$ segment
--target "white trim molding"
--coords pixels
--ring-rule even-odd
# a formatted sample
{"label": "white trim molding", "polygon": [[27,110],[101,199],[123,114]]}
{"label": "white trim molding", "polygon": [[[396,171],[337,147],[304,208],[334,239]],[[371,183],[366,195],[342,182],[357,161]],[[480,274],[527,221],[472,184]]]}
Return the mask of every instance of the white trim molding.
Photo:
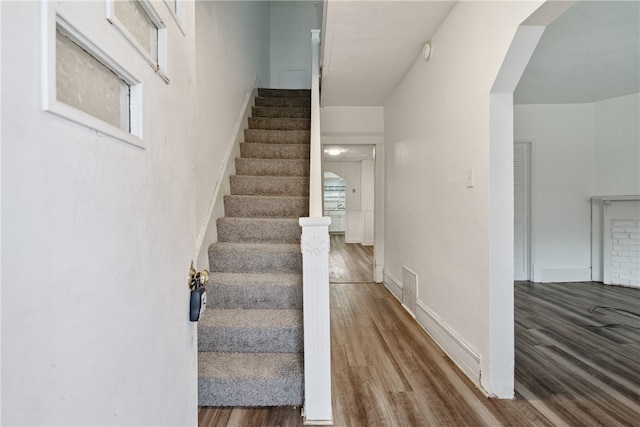
{"label": "white trim molding", "polygon": [[480,388],[480,381],[481,371],[479,354],[463,339],[451,328],[422,302],[417,300],[416,319],[426,332],[461,370]]}
{"label": "white trim molding", "polygon": [[137,0],[140,5],[148,17],[157,29],[157,61],[150,54],[131,33],[115,14],[115,2],[119,0],[105,0],[106,14],[106,18],[140,54],[149,64],[155,70],[156,74],[162,78],[165,83],[169,84],[170,80],[167,73],[167,37],[168,29],[153,5],[149,0]]}
{"label": "white trim molding", "polygon": [[235,173],[235,161],[236,153],[239,153],[239,145],[243,135],[244,127],[251,113],[258,86],[260,83],[257,73],[251,82],[245,97],[243,105],[239,112],[225,152],[224,159],[218,174],[215,185],[212,190],[206,215],[200,227],[194,250],[194,257],[197,261],[197,268],[205,268],[201,265],[208,265],[208,245],[217,241],[216,219],[215,210],[216,206],[223,206],[223,186],[228,184],[229,180],[229,176]]}
{"label": "white trim molding", "polygon": [[400,303],[402,302],[402,298],[403,284],[384,269],[383,274],[383,284]]}
{"label": "white trim molding", "polygon": [[[436,314],[431,310],[421,301],[417,298],[416,305],[416,312],[414,317],[416,321],[434,341],[463,372],[472,381],[476,384],[483,393],[487,394],[482,388],[480,383],[481,373],[481,358],[474,348],[461,337]],[[403,284],[391,274],[385,270],[383,284],[399,302],[408,313],[412,314],[402,302],[403,288]]]}
{"label": "white trim molding", "polygon": [[398,301],[401,305],[416,321],[424,330],[470,380],[474,382],[483,393],[487,395],[486,391],[482,389],[480,381],[481,375],[481,358],[474,348],[461,337],[436,314],[431,310],[418,298],[416,301],[416,309],[415,316],[403,303],[403,284],[385,269],[383,284]]}
{"label": "white trim molding", "polygon": [[[42,68],[41,72],[42,84],[42,96],[43,110],[93,130],[99,134],[106,135],[141,148],[145,148],[143,137],[143,109],[142,82],[109,55],[101,48],[72,25],[56,9],[54,2],[43,2],[42,17]],[[129,131],[120,128],[62,102],[57,99],[56,78],[56,33],[58,29],[66,36],[92,56],[126,83],[129,87]]]}
{"label": "white trim molding", "polygon": [[180,31],[184,36],[186,35],[185,26],[185,0],[175,0],[175,9],[174,11],[169,0],[164,0],[164,2],[170,12]]}

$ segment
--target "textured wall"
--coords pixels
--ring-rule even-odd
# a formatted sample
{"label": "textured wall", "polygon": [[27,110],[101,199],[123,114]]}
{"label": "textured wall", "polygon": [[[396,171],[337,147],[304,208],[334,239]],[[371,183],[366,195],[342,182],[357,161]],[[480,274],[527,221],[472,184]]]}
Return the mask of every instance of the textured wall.
{"label": "textured wall", "polygon": [[[196,145],[209,142],[194,139],[193,127],[196,108],[194,3],[186,1],[185,36],[178,30],[164,2],[152,2],[168,28],[170,84],[161,79],[126,39],[106,20],[104,2],[2,2],[2,425],[197,425],[197,345],[195,325],[188,321],[188,291],[186,279],[195,241],[195,201],[193,168]],[[42,110],[42,6],[55,7],[72,25],[142,82],[145,149],[130,145]],[[55,37],[55,30],[44,36]]]}

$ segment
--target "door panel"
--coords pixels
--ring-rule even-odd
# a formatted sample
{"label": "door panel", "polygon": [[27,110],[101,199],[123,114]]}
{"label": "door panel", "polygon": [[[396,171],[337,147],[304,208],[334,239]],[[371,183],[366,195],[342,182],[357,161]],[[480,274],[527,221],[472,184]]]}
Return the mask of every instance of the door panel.
{"label": "door panel", "polygon": [[529,280],[530,276],[530,235],[529,231],[530,213],[530,143],[515,143],[514,146],[514,280]]}

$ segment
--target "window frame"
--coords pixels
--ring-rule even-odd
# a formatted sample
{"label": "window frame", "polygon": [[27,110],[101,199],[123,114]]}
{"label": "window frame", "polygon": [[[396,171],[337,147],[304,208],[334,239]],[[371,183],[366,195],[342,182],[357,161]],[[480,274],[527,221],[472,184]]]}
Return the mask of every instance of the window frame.
{"label": "window frame", "polygon": [[170,12],[178,27],[183,36],[186,36],[185,25],[185,0],[175,0],[176,10],[172,10],[172,8],[169,0],[164,0],[164,2]]}
{"label": "window frame", "polygon": [[170,82],[167,71],[167,42],[168,28],[156,10],[152,3],[148,0],[133,0],[138,2],[151,21],[157,27],[157,61],[151,56],[125,26],[115,14],[115,2],[119,0],[105,0],[106,16],[107,21],[115,27],[149,64],[156,73],[165,83],[169,84]]}
{"label": "window frame", "polygon": [[[42,56],[42,106],[45,111],[93,130],[101,135],[106,135],[141,148],[146,148],[143,138],[143,86],[141,81],[116,61],[88,37],[72,25],[56,10],[52,3],[43,7]],[[58,29],[84,50],[126,83],[129,87],[129,131],[124,130],[63,102],[57,99],[56,38]]]}

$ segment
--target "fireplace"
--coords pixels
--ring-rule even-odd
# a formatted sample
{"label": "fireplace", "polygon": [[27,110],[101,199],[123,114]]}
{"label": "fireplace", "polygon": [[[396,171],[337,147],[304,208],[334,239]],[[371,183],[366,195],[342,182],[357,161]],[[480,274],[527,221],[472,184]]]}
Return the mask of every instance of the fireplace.
{"label": "fireplace", "polygon": [[592,198],[592,280],[614,285],[636,287],[640,288],[640,195],[633,195],[625,196],[596,196]]}

